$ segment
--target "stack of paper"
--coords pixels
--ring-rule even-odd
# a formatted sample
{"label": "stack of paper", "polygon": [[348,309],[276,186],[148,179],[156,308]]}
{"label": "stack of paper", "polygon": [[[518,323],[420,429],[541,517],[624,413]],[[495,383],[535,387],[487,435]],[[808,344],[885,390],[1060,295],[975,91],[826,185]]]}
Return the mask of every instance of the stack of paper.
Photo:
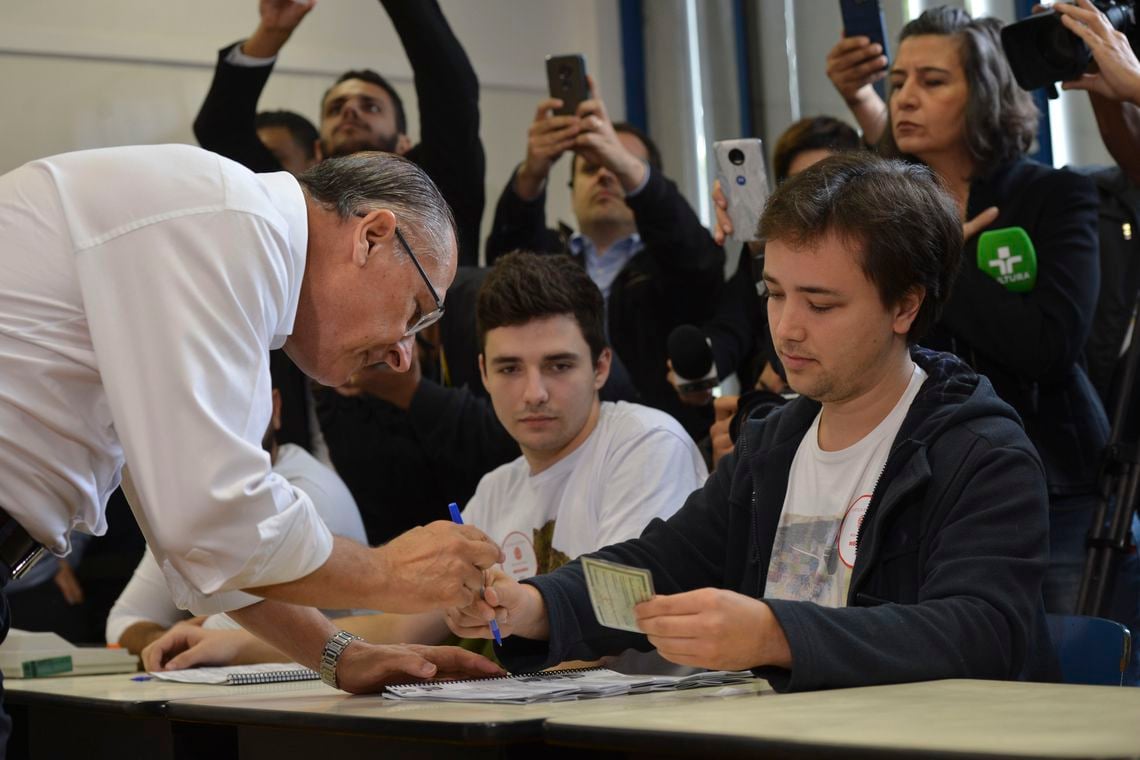
{"label": "stack of paper", "polygon": [[384,693],[384,698],[410,700],[482,702],[525,704],[529,703],[605,697],[614,695],[689,688],[742,682],[754,678],[751,672],[710,671],[684,676],[626,675],[602,668],[553,671],[504,677],[461,681],[445,681],[389,686]]}

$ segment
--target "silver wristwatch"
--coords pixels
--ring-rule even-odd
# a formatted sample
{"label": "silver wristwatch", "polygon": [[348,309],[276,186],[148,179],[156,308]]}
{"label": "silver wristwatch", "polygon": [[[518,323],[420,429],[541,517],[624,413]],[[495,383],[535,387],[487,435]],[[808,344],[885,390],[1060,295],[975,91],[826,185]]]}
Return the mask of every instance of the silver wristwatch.
{"label": "silver wristwatch", "polygon": [[319,673],[321,681],[334,688],[339,688],[337,676],[337,664],[344,650],[351,642],[363,639],[342,629],[328,639],[324,645],[320,662],[320,668]]}

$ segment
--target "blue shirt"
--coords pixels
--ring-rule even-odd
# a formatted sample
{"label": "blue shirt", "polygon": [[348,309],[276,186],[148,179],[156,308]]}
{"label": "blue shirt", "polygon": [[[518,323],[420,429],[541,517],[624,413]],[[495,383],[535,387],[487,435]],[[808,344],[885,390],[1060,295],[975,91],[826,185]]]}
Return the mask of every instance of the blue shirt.
{"label": "blue shirt", "polygon": [[600,289],[608,305],[608,300],[614,280],[632,258],[644,248],[640,235],[636,233],[617,241],[606,250],[599,253],[593,241],[578,232],[569,240],[569,249],[573,255],[583,257],[588,275]]}

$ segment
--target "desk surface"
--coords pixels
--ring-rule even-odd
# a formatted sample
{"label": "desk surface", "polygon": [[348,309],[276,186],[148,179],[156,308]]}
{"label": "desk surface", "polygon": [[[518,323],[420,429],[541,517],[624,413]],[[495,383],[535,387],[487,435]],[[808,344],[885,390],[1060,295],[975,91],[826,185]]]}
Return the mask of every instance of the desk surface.
{"label": "desk surface", "polygon": [[767,749],[790,755],[828,754],[859,755],[1033,757],[1140,757],[1140,689],[970,680],[952,680],[796,694],[761,693],[722,700],[588,714],[552,715],[544,727],[549,742],[601,749],[648,751],[699,749],[703,755]]}
{"label": "desk surface", "polygon": [[292,682],[260,685],[236,686],[174,683],[155,679],[147,681],[132,681],[132,674],[105,675],[26,679],[4,679],[4,701],[16,704],[48,704],[60,706],[84,706],[118,712],[146,714],[159,714],[170,700],[217,696],[237,697],[242,699],[286,693],[325,694],[336,697],[342,693],[317,681]]}

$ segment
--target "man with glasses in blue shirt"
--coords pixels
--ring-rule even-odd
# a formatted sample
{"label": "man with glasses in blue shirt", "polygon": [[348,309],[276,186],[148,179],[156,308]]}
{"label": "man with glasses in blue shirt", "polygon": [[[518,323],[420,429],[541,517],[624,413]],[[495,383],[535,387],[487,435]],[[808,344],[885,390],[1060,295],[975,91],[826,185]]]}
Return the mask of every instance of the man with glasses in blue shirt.
{"label": "man with glasses in blue shirt", "polygon": [[418,528],[375,550],[330,535],[306,495],[272,473],[260,442],[271,409],[268,351],[281,346],[307,375],[336,386],[364,366],[385,362],[399,372],[409,368],[414,333],[439,318],[456,265],[455,223],[441,194],[420,168],[396,155],[368,152],[326,161],[297,178],[285,172],[257,175],[231,161],[190,146],[108,148],[39,159],[0,178],[0,408],[0,587],[21,574],[46,549],[65,556],[71,531],[104,533],[106,498],[121,483],[176,602],[198,615],[227,610],[235,620],[345,691],[376,691],[387,679],[498,673],[490,662],[456,649],[373,647],[336,630],[314,607],[364,607],[411,613],[471,601],[481,588],[483,570],[501,559],[500,550],[478,530],[442,521]]}

